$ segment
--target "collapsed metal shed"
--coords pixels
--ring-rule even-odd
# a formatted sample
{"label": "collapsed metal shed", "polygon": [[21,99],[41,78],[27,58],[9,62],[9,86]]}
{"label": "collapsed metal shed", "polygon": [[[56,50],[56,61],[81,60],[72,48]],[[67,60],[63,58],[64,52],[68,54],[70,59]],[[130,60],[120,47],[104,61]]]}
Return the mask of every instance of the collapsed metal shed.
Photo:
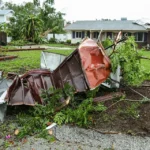
{"label": "collapsed metal shed", "polygon": [[60,55],[52,54],[51,59],[52,60],[44,61],[49,58],[47,57],[46,59],[46,54],[43,53],[42,64],[42,68],[46,68],[51,70],[40,69],[32,70],[21,76],[16,76],[12,84],[8,89],[8,93],[5,99],[10,105],[35,105],[36,102],[43,104],[43,101],[40,96],[41,92],[42,89],[46,90],[50,88],[50,87],[59,88],[63,88],[66,83],[68,83],[72,86],[73,86],[77,93],[78,92],[82,92],[88,90],[92,90],[98,86],[107,79],[110,74],[110,61],[106,54],[104,53],[103,48],[98,46],[96,42],[90,39],[87,39],[81,43],[79,47],[79,48],[72,52],[69,56],[65,58],[65,57]]}

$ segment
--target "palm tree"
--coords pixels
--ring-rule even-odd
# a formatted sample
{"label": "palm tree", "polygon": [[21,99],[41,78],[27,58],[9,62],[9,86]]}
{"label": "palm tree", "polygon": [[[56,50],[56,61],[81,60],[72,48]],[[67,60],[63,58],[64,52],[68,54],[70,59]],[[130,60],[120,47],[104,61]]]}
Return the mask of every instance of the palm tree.
{"label": "palm tree", "polygon": [[39,38],[39,36],[42,30],[43,22],[39,17],[34,15],[30,15],[25,21],[25,23],[22,28],[22,33],[27,40],[32,42],[36,42]]}

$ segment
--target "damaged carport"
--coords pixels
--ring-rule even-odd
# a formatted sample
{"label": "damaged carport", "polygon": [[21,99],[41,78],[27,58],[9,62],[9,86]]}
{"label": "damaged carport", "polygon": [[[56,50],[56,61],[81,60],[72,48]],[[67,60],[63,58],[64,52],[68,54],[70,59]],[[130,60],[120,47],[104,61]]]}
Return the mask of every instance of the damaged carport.
{"label": "damaged carport", "polygon": [[[76,92],[81,92],[94,89],[100,85],[102,83],[109,77],[111,70],[110,61],[107,55],[106,55],[102,46],[98,46],[94,41],[90,39],[86,39],[71,55],[65,58],[62,55],[60,58],[60,55],[56,55],[57,61],[57,66],[54,61],[53,63],[49,64],[44,57],[44,53],[42,53],[44,63],[41,60],[41,66],[44,64],[46,66],[41,68],[51,69],[50,70],[40,69],[32,70],[28,72],[21,76],[16,75],[15,79],[13,81],[12,85],[10,86],[4,99],[10,105],[27,105],[34,106],[35,104],[36,103],[43,104],[43,100],[40,96],[42,90],[46,90],[52,87],[56,89],[60,88],[64,88],[65,83],[69,83],[69,85],[73,86]],[[52,69],[51,67],[52,64]]]}
{"label": "damaged carport", "polygon": [[[36,101],[37,102],[41,104],[43,103],[42,99],[40,98],[41,90],[41,89],[46,90],[52,87],[56,88],[63,88],[65,83],[69,83],[72,87],[73,86],[76,92],[81,92],[92,89],[96,88],[98,86],[107,79],[110,73],[110,63],[109,59],[105,54],[102,49],[98,47],[96,43],[93,40],[89,39],[83,42],[79,47],[79,49],[76,49],[70,56],[66,57],[62,63],[53,71],[43,70],[42,69],[38,70],[32,70],[25,74],[21,76],[16,76],[12,84],[9,88],[7,97],[4,99],[11,105],[34,105]],[[90,44],[90,46],[87,45]]]}

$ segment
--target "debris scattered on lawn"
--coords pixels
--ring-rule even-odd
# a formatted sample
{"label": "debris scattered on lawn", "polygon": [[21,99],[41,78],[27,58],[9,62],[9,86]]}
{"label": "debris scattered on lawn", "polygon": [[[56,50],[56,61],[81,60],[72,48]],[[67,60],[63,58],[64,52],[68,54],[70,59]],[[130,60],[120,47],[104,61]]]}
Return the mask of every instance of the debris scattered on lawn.
{"label": "debris scattered on lawn", "polygon": [[49,130],[56,126],[58,124],[55,123],[53,123],[45,129]]}
{"label": "debris scattered on lawn", "polygon": [[18,135],[19,133],[19,129],[16,129],[14,133],[14,135]]}
{"label": "debris scattered on lawn", "polygon": [[12,137],[10,135],[6,135],[6,139],[10,139]]}
{"label": "debris scattered on lawn", "polygon": [[97,97],[93,99],[93,102],[97,103],[106,101],[111,100],[115,98],[119,98],[123,96],[125,94],[120,92],[114,92],[116,93],[111,94],[113,93],[109,94],[108,94],[104,96]]}
{"label": "debris scattered on lawn", "polygon": [[[110,73],[110,61],[106,54],[104,53],[103,48],[98,46],[94,41],[90,39],[86,39],[71,55],[65,58],[59,55],[52,55],[54,61],[57,61],[59,59],[61,60],[56,64],[53,62],[54,65],[50,66],[51,71],[43,69],[32,70],[21,76],[16,76],[12,84],[9,88],[8,90],[8,94],[5,100],[7,101],[9,105],[27,105],[34,106],[36,102],[43,105],[43,101],[40,96],[42,90],[47,90],[52,87],[56,89],[60,88],[64,88],[64,83],[68,83],[72,86],[73,86],[76,92],[83,92],[89,90],[95,89],[97,87],[109,77]],[[43,60],[45,63],[45,67],[48,67],[46,62],[45,55],[43,55]],[[61,63],[60,65],[58,64]],[[58,65],[60,66],[55,66]]]}

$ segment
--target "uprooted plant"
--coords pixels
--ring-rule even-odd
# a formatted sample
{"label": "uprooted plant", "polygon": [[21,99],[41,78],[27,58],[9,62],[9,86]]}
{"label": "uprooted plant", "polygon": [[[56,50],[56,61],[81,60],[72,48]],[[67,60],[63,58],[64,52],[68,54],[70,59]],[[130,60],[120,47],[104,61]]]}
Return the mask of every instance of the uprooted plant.
{"label": "uprooted plant", "polygon": [[[58,89],[54,90],[52,87],[50,90],[44,91],[43,90],[42,97],[45,103],[45,105],[41,105],[37,104],[33,107],[29,109],[27,113],[21,113],[17,116],[19,125],[20,126],[22,127],[18,135],[17,134],[18,138],[22,138],[27,135],[35,135],[35,134],[39,137],[47,138],[50,140],[54,138],[48,136],[46,129],[46,128],[51,122],[55,122],[59,125],[68,123],[84,127],[88,126],[88,125],[93,123],[92,117],[92,113],[96,112],[100,112],[106,109],[102,102],[96,105],[93,103],[93,99],[91,96],[89,99],[89,94],[87,96],[83,92],[83,96],[80,97],[79,95],[74,95],[74,89],[70,86],[67,83],[62,91],[62,89]],[[69,97],[70,103],[65,101],[65,100],[63,100]],[[89,93],[90,95],[95,95],[93,94]],[[82,100],[84,96],[85,100]]]}
{"label": "uprooted plant", "polygon": [[122,77],[122,78],[125,84],[128,85],[135,86],[139,85],[143,82],[145,78],[148,74],[145,73],[140,61],[141,55],[138,51],[137,44],[135,42],[134,37],[130,36],[132,37],[128,37],[128,39],[123,43],[122,43],[116,47],[116,49],[112,55],[110,56],[111,62],[112,71],[115,72],[119,64],[120,67],[121,65]]}

